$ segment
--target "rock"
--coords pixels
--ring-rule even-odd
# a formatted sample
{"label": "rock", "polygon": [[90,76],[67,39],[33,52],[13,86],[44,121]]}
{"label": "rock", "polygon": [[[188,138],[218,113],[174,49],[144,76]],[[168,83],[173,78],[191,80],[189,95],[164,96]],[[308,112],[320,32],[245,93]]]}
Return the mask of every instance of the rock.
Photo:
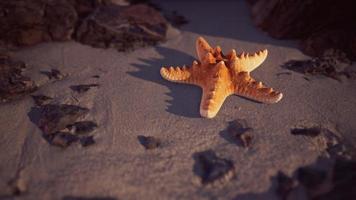
{"label": "rock", "polygon": [[114,48],[120,51],[124,51],[131,50],[135,48],[150,45],[154,45],[157,43],[165,40],[167,28],[167,23],[163,16],[156,10],[144,4],[136,4],[138,5],[126,6],[116,6],[118,5],[102,6],[98,7],[92,14],[88,16],[78,28],[75,37],[76,40],[82,43],[101,48]]}
{"label": "rock", "polygon": [[87,92],[90,88],[95,87],[99,87],[99,84],[85,84],[81,85],[74,85],[69,87],[74,91],[78,93],[82,93]]}
{"label": "rock", "polygon": [[41,71],[41,73],[47,76],[50,80],[54,79],[55,80],[61,80],[67,75],[62,74],[59,70],[55,69],[51,69],[50,71]]}
{"label": "rock", "polygon": [[53,98],[43,95],[31,95],[34,100],[36,105],[39,106],[41,106],[45,104],[48,104]]}
{"label": "rock", "polygon": [[79,139],[79,137],[71,134],[72,133],[66,132],[56,132],[51,140],[50,139],[50,144],[64,148],[69,146],[71,144],[78,141]]}
{"label": "rock", "polygon": [[224,182],[230,180],[234,175],[234,165],[232,161],[224,158],[219,158],[213,151],[209,150],[207,151],[197,153],[193,156],[195,160],[194,172],[200,177],[200,181],[202,185],[209,184],[214,184],[218,182]]}
{"label": "rock", "polygon": [[79,121],[81,122],[76,122],[67,126],[71,133],[76,134],[87,134],[91,132],[97,128],[98,126],[95,122],[91,121]]}
{"label": "rock", "polygon": [[282,39],[301,39],[302,49],[307,55],[318,56],[322,55],[324,51],[330,48],[339,49],[345,52],[349,58],[356,60],[356,48],[355,44],[356,36],[356,25],[354,21],[356,14],[354,11],[355,4],[353,0],[343,0],[336,2],[332,0],[321,1],[315,0],[298,1],[280,0],[273,0],[269,1],[259,0],[249,1],[252,5],[252,17],[256,25],[274,37]]}
{"label": "rock", "polygon": [[29,78],[23,75],[22,74],[26,67],[25,63],[18,61],[12,60],[9,56],[5,55],[0,55],[0,103],[8,102],[19,98],[36,90],[37,88],[34,82]]}
{"label": "rock", "polygon": [[48,104],[40,107],[40,118],[38,122],[38,127],[43,131],[45,135],[47,135],[55,133],[64,129],[69,125],[74,124],[77,119],[83,116],[89,112],[89,109],[73,105],[61,104]]}
{"label": "rock", "polygon": [[348,66],[350,66],[351,62],[347,57],[346,54],[338,50],[333,49],[329,49],[324,51],[322,56],[306,60],[291,60],[282,65],[282,68],[284,68],[300,73],[307,75],[320,75],[335,79],[336,80],[341,81],[341,76],[346,76],[346,78],[352,78],[352,72],[356,73],[355,71],[348,70]]}
{"label": "rock", "polygon": [[146,136],[140,135],[137,137],[139,141],[141,144],[142,145],[147,149],[153,149],[157,148],[161,145],[161,141],[157,138],[150,136]]}
{"label": "rock", "polygon": [[251,144],[253,138],[252,133],[253,128],[248,127],[247,122],[244,120],[236,119],[238,120],[236,120],[229,122],[229,127],[228,125],[227,131],[229,135],[229,138],[237,144],[242,146],[245,147],[249,147]]}
{"label": "rock", "polygon": [[71,39],[71,36],[74,30],[78,18],[76,10],[65,0],[52,1],[44,0],[36,0],[32,1],[20,0],[15,1],[0,1],[0,26],[2,27],[0,31],[0,42],[7,46],[24,46],[37,44],[41,42],[54,41],[63,41]]}
{"label": "rock", "polygon": [[319,136],[319,135],[321,132],[321,128],[319,127],[306,127],[304,128],[295,128],[291,129],[291,134],[296,135],[302,135],[311,137],[315,137]]}

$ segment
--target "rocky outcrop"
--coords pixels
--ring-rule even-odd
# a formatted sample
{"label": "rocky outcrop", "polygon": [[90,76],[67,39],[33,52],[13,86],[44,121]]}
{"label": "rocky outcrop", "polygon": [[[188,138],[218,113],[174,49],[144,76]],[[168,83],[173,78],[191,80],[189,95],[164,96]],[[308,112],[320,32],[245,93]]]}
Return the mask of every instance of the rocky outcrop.
{"label": "rocky outcrop", "polygon": [[105,48],[112,47],[120,51],[124,51],[139,46],[153,45],[160,41],[164,41],[167,29],[167,23],[164,17],[154,9],[146,5],[138,4],[139,5],[125,6],[101,6],[85,19],[79,27],[75,38],[82,43],[97,47]]}
{"label": "rocky outcrop", "polygon": [[162,15],[155,9],[145,4],[124,5],[123,0],[20,0],[15,1],[0,1],[0,26],[2,27],[0,31],[0,46],[11,47],[17,47],[33,45],[43,42],[56,41],[65,41],[74,39],[82,43],[101,48],[114,47],[120,51],[124,51],[139,46],[152,45],[165,40],[168,23]]}
{"label": "rocky outcrop", "polygon": [[342,50],[352,59],[356,60],[356,25],[353,20],[356,19],[356,12],[354,12],[354,1],[350,0],[342,0],[338,1],[328,0],[323,1],[313,0],[298,1],[286,0],[272,0],[268,1],[258,0],[250,0],[252,7],[252,17],[256,25],[275,38],[284,39],[300,39],[302,50],[306,53],[313,56],[321,56],[325,50],[332,48]]}

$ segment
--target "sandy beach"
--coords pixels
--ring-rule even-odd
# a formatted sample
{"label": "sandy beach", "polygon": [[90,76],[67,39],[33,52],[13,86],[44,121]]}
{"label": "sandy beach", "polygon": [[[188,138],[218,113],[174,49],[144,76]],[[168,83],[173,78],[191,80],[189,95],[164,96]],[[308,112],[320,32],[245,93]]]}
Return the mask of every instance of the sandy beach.
{"label": "sandy beach", "polygon": [[[39,117],[32,111],[35,105],[31,96],[0,106],[0,195],[5,199],[43,199],[58,200],[83,199],[123,199],[127,200],[146,199],[220,199],[250,200],[276,199],[274,178],[279,170],[291,176],[300,166],[313,165],[326,150],[325,142],[303,136],[291,134],[291,129],[301,126],[319,126],[332,132],[342,139],[344,145],[349,149],[356,148],[356,95],[355,80],[344,79],[340,82],[327,77],[316,77],[306,80],[303,75],[280,67],[288,61],[308,59],[299,49],[295,41],[274,40],[253,25],[247,3],[243,1],[228,1],[221,3],[214,1],[157,1],[164,9],[177,11],[188,19],[189,23],[173,34],[167,41],[156,46],[142,48],[125,53],[110,49],[95,48],[72,41],[46,43],[23,49],[14,53],[14,57],[27,63],[29,67],[25,73],[35,81],[39,88],[34,94],[41,94],[52,97],[54,103],[69,104],[88,108],[89,112],[79,119],[95,121],[98,125],[92,134],[95,140],[95,145],[84,147],[76,143],[64,149],[50,145],[43,137],[41,131],[34,122]],[[225,53],[233,48],[240,52],[252,52],[268,48],[269,54],[265,62],[252,73],[253,77],[282,92],[285,97],[277,104],[262,104],[237,96],[229,96],[214,119],[200,118],[199,109],[201,89],[195,86],[172,83],[163,79],[159,73],[161,66],[175,66],[190,65],[195,58],[195,40],[202,35],[213,46],[220,45]],[[218,157],[231,160],[234,166],[233,177],[213,185],[202,185],[196,169],[196,153],[212,150]],[[251,145],[247,148],[237,145],[226,137],[228,123],[237,119],[244,120],[252,130],[253,138]],[[138,135],[158,137],[162,143],[155,149],[145,149],[138,139]],[[12,197],[8,182],[16,177],[25,185],[26,191],[20,196]],[[50,80],[39,71],[48,71],[54,68],[66,75],[62,80]],[[70,86],[79,84],[100,84],[82,94],[71,90]],[[196,11],[202,5],[202,11]]]}

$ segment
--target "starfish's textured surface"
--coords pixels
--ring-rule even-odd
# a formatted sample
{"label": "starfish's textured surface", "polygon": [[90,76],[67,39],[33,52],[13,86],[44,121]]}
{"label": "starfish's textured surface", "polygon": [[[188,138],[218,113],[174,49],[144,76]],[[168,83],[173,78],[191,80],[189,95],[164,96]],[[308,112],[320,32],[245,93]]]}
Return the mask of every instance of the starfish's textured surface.
{"label": "starfish's textured surface", "polygon": [[196,85],[201,87],[203,91],[200,107],[200,113],[202,117],[211,118],[215,117],[222,105],[225,99],[230,95],[234,94],[258,101],[264,103],[275,103],[281,100],[283,96],[282,93],[275,91],[271,88],[266,87],[262,83],[255,80],[250,76],[250,72],[257,68],[267,57],[267,50],[260,51],[251,55],[244,53],[237,55],[235,50],[233,48],[228,55],[223,55],[221,48],[218,46],[214,48],[211,47],[204,38],[199,37],[196,42],[196,48],[198,60],[193,62],[191,67],[181,66],[183,67],[162,67],[160,71],[162,77],[167,80],[174,82],[190,84]]}

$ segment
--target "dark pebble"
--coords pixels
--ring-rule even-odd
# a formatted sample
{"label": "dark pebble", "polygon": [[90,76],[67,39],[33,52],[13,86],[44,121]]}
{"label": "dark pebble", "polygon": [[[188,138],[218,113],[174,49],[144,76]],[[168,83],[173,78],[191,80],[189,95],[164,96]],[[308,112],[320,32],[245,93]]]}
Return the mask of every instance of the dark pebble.
{"label": "dark pebble", "polygon": [[229,136],[230,140],[234,141],[235,143],[244,147],[248,147],[250,146],[253,139],[252,133],[253,129],[249,127],[248,126],[246,121],[238,119],[230,122],[229,121],[229,125],[227,129]]}
{"label": "dark pebble", "polygon": [[232,161],[227,159],[221,158],[220,158],[212,151],[210,150],[202,152],[196,153],[193,157],[195,160],[194,172],[197,175],[201,178],[201,183],[204,184],[208,184],[213,183],[219,181],[224,181],[229,180],[233,177],[234,173],[234,165]]}
{"label": "dark pebble", "polygon": [[314,137],[318,136],[321,132],[321,128],[319,127],[312,127],[308,128],[295,128],[291,129],[291,134],[296,135],[302,135],[307,136]]}
{"label": "dark pebble", "polygon": [[153,149],[157,148],[161,145],[161,141],[157,138],[150,136],[146,136],[140,135],[137,137],[140,143],[147,149]]}

